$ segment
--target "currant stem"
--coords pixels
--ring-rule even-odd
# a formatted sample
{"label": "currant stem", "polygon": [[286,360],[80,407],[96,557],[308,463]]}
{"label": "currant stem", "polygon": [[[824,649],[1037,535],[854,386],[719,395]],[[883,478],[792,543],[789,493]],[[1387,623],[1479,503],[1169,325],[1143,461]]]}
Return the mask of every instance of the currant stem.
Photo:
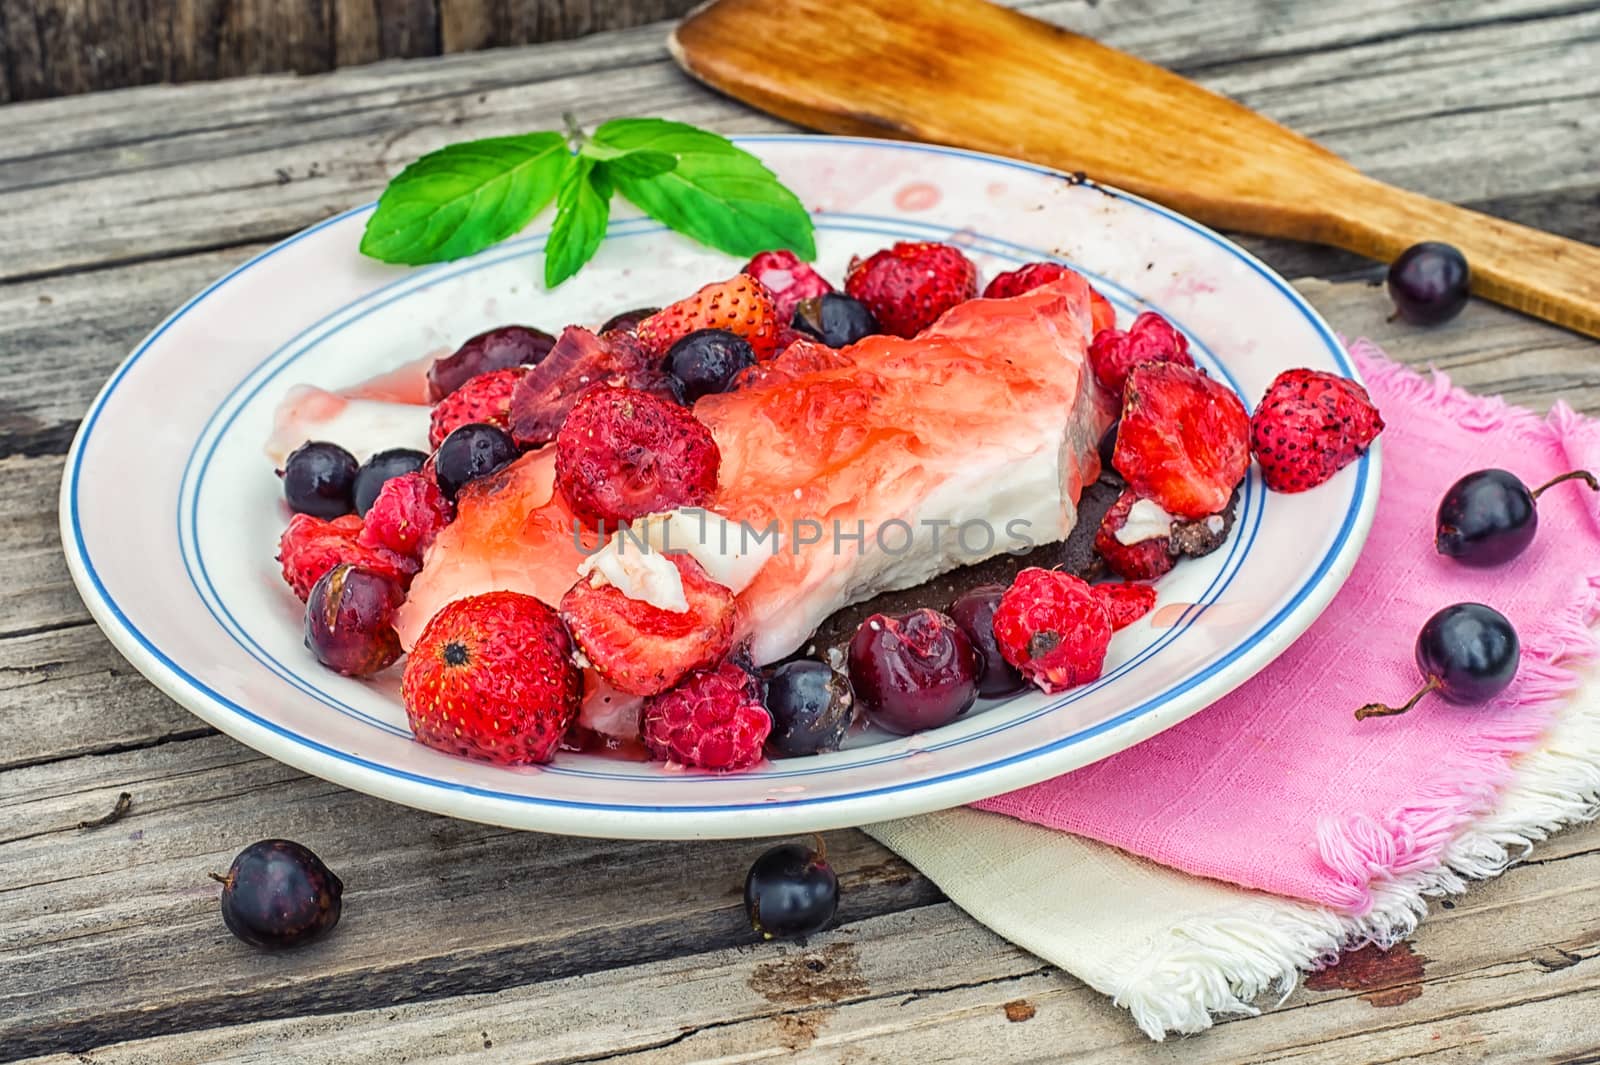
{"label": "currant stem", "polygon": [[1438,677],[1430,677],[1427,684],[1400,707],[1392,707],[1379,703],[1369,704],[1355,710],[1355,718],[1359,721],[1369,717],[1392,716],[1408,712],[1423,698],[1428,694],[1442,688],[1442,683]]}
{"label": "currant stem", "polygon": [[812,837],[815,842],[815,851],[819,861],[825,864],[827,859],[827,850],[824,837],[819,833],[813,833]]}
{"label": "currant stem", "polygon": [[226,885],[229,883],[229,877],[213,872],[208,872],[207,876],[211,879],[219,883]]}
{"label": "currant stem", "polygon": [[1600,481],[1590,472],[1583,470],[1574,470],[1556,477],[1530,492],[1531,496],[1536,500],[1547,489],[1562,482],[1575,479],[1581,479],[1585,481],[1590,490],[1600,492]]}

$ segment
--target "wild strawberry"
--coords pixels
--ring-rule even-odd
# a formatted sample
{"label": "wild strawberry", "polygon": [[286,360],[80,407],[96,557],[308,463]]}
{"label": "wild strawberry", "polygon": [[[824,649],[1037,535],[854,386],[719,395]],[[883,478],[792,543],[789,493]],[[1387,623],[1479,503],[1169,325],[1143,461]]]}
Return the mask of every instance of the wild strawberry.
{"label": "wild strawberry", "polygon": [[806,263],[800,261],[791,251],[781,249],[759,253],[742,269],[742,273],[760,282],[772,295],[778,323],[786,330],[793,318],[796,306],[804,299],[819,297],[834,290],[831,284]]}
{"label": "wild strawberry", "polygon": [[760,686],[753,676],[734,662],[725,662],[716,668],[689,672],[677,686],[646,701],[642,719],[642,738],[651,752],[667,762],[711,771],[733,771],[747,768],[762,760],[764,743],[772,727],[772,718],[761,701]]}
{"label": "wild strawberry", "polygon": [[391,478],[384,483],[366,516],[358,542],[368,547],[383,548],[419,561],[439,531],[453,519],[453,507],[432,478],[418,471]]}
{"label": "wild strawberry", "polygon": [[1110,328],[1097,331],[1088,349],[1091,366],[1098,382],[1114,395],[1121,395],[1128,375],[1135,366],[1148,361],[1162,361],[1194,366],[1186,337],[1159,314],[1147,311],[1137,317],[1126,332]]}
{"label": "wild strawberry", "polygon": [[1043,691],[1055,692],[1093,681],[1101,675],[1113,627],[1106,606],[1083,580],[1059,571],[1030,567],[1021,571],[999,601],[993,620],[995,638],[1003,657]]}
{"label": "wild strawberry", "polygon": [[617,523],[682,506],[701,506],[709,501],[716,488],[720,453],[709,429],[686,409],[634,389],[601,387],[586,392],[573,407],[556,440],[555,484],[575,514],[588,521]]}
{"label": "wild strawberry", "polygon": [[1126,545],[1116,535],[1126,524],[1132,507],[1141,498],[1132,490],[1124,491],[1106,513],[1096,534],[1094,548],[1112,572],[1126,580],[1154,580],[1172,569],[1176,560],[1170,548],[1169,535],[1152,536]]}
{"label": "wild strawberry", "polygon": [[1221,512],[1248,470],[1250,458],[1250,420],[1241,401],[1231,390],[1190,366],[1161,361],[1140,363],[1129,374],[1112,463],[1134,492],[1152,500],[1175,517],[1197,519]]}
{"label": "wild strawberry", "polygon": [[845,284],[846,292],[867,306],[885,333],[912,338],[946,311],[977,294],[977,274],[975,266],[954,246],[925,242],[900,242],[863,260],[858,258],[851,261]]}
{"label": "wild strawberry", "polygon": [[576,326],[566,328],[550,352],[520,380],[510,399],[509,430],[516,443],[529,448],[553,441],[580,394],[597,385],[622,386],[648,392],[670,402],[681,402],[681,385],[661,367],[661,359],[646,351],[637,339],[627,332],[614,330],[598,335]]}
{"label": "wild strawberry", "polygon": [[[1054,262],[1039,262],[1027,264],[1014,270],[1002,273],[991,280],[982,293],[984,298],[999,299],[1020,295],[1074,273],[1069,267]],[[1101,331],[1115,327],[1115,312],[1108,300],[1090,284],[1089,289],[1092,319],[1090,337],[1097,336]]]}
{"label": "wild strawberry", "polygon": [[295,514],[280,538],[278,556],[284,578],[301,600],[305,601],[318,580],[340,563],[347,563],[394,580],[404,588],[418,567],[413,559],[380,546],[369,546],[358,542],[363,526],[360,516],[349,514],[328,522],[305,514]]}
{"label": "wild strawberry", "polygon": [[591,666],[614,688],[632,695],[652,695],[666,690],[691,670],[708,667],[728,654],[733,645],[738,606],[731,590],[711,580],[697,562],[686,556],[668,554],[680,573],[688,610],[680,612],[663,609],[628,597],[613,584],[594,585],[592,578],[581,578],[563,597],[559,610]]}
{"label": "wild strawberry", "polygon": [[401,691],[411,728],[420,742],[439,750],[511,767],[549,761],[578,712],[583,692],[582,673],[572,659],[572,642],[556,613],[533,596],[502,590],[452,601],[429,622],[407,659]]}
{"label": "wild strawberry", "polygon": [[527,371],[520,366],[481,374],[470,379],[437,403],[433,410],[429,433],[430,446],[436,449],[453,430],[467,424],[484,423],[507,429],[511,398],[518,383]]}
{"label": "wild strawberry", "polygon": [[1136,583],[1109,582],[1090,586],[1092,591],[1106,609],[1113,632],[1121,630],[1149,613],[1156,606],[1157,592],[1153,585]]}
{"label": "wild strawberry", "polygon": [[1273,381],[1251,420],[1251,444],[1268,489],[1289,493],[1304,491],[1323,483],[1363,453],[1384,428],[1384,421],[1363,386],[1344,377],[1307,369],[1286,370]]}
{"label": "wild strawberry", "polygon": [[758,361],[777,354],[780,327],[788,322],[780,318],[771,293],[757,280],[743,273],[729,280],[706,285],[689,297],[672,304],[638,324],[636,334],[647,352],[663,358],[671,345],[688,333],[707,328],[725,329],[744,337],[750,344]]}

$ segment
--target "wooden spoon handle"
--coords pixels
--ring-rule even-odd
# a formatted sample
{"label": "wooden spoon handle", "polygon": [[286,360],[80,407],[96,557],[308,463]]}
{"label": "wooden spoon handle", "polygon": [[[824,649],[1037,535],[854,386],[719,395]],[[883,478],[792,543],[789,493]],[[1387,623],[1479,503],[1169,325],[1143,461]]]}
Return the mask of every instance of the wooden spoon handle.
{"label": "wooden spoon handle", "polygon": [[1600,248],[1433,199],[1350,172],[1347,178],[1336,179],[1329,202],[1339,205],[1329,210],[1328,231],[1313,238],[1389,263],[1408,246],[1426,240],[1439,240],[1458,247],[1467,258],[1474,294],[1590,336],[1600,337]]}

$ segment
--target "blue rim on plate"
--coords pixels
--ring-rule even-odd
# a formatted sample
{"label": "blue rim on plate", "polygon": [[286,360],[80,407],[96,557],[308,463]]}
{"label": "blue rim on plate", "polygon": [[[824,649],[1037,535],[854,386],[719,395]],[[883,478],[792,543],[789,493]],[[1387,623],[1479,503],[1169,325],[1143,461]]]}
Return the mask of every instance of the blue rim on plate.
{"label": "blue rim on plate", "polygon": [[[82,534],[79,506],[83,454],[103,410],[125,376],[160,337],[212,294],[278,253],[332,225],[372,210],[370,203],[327,219],[271,247],[206,287],[158,326],[114,373],[91,406],[74,441],[62,487],[61,518],[69,566],[93,614],[126,654],[129,641],[147,660],[129,657],[166,691],[192,707],[194,697],[217,715],[208,719],[249,742],[249,726],[271,732],[304,750],[298,767],[372,791],[386,792],[351,777],[373,774],[455,794],[597,814],[675,814],[679,806],[585,802],[485,788],[419,774],[325,745],[231,700],[183,667],[138,629],[104,584]],[[1242,657],[1272,637],[1284,647],[1311,621],[1284,628],[1302,606],[1316,598],[1324,606],[1349,570],[1373,514],[1379,454],[1376,446],[1358,461],[1355,499],[1331,545],[1295,593],[1274,615],[1203,670],[1116,715],[1049,742],[956,771],[843,794],[788,798],[777,802],[695,805],[692,811],[771,815],[774,805],[789,808],[839,803],[888,793],[927,789],[986,775],[1042,757],[1152,715],[1188,690],[1236,667]],[[390,733],[408,734],[366,715],[301,677],[260,647],[229,612],[207,573],[194,530],[194,504],[217,441],[247,400],[293,363],[306,337],[326,338],[329,322],[342,319],[335,331],[384,305],[383,293],[398,289],[399,295],[511,258],[540,254],[545,234],[521,237],[464,263],[412,273],[324,317],[255,365],[215,409],[195,441],[179,489],[178,533],[181,553],[195,590],[221,628],[264,667],[305,695]],[[1267,499],[1253,471],[1243,490],[1239,519],[1226,561],[1208,589],[1172,627],[1117,668],[1103,683],[1153,656],[1191,625],[1232,579],[1260,528]],[[1342,344],[1304,299],[1258,260],[1203,226],[1142,198],[1101,187],[1107,194],[1176,223],[1226,251],[1281,292],[1321,338],[1331,359],[1349,376],[1360,377]],[[872,232],[891,237],[938,239],[957,232],[949,227],[876,216],[829,212],[817,217],[818,228]],[[1065,177],[1050,169],[985,154],[934,146],[853,138],[825,138],[879,149],[961,157],[1040,175]],[[971,239],[991,256],[1020,262],[1061,256],[993,238],[976,236]],[[967,742],[1056,710],[1086,695],[1088,688],[1071,691],[1027,715],[949,743]],[[1104,278],[1084,270],[1120,307],[1150,306]],[[616,223],[607,240],[661,228],[642,218]],[[855,769],[853,764],[830,767],[798,767],[765,774],[773,779]],[[824,138],[793,135],[737,137],[741,143],[817,143]],[[546,771],[607,779],[607,770],[554,765]],[[1199,359],[1239,388],[1225,366],[1198,343]],[[735,779],[695,773],[688,777],[700,782]],[[880,755],[876,762],[908,757],[908,751]]]}

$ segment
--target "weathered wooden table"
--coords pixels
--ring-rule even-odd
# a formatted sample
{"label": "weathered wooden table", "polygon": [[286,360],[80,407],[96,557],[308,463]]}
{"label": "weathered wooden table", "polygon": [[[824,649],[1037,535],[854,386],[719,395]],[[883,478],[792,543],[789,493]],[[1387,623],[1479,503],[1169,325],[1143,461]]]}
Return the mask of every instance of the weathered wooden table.
{"label": "weathered wooden table", "polygon": [[[1411,946],[1420,958],[1346,969],[1347,990],[1298,990],[1281,1009],[1183,1041],[1152,1045],[1106,1000],[969,921],[913,870],[857,832],[829,836],[844,887],[841,927],[801,948],[753,944],[739,907],[741,877],[762,842],[626,844],[516,833],[412,812],[308,778],[212,732],[145,683],[105,642],[72,589],[59,551],[55,502],[63,453],[91,396],[140,335],[205,282],[294,230],[370,197],[408,160],[451,139],[551,127],[567,109],[587,123],[619,114],[663,114],[733,132],[774,128],[774,122],[693,85],[668,61],[662,26],[559,45],[384,65],[310,78],[272,77],[0,107],[0,867],[0,1061],[46,1055],[52,1062],[327,1061],[742,1061],[792,1054],[806,1061],[1596,1061],[1600,1037],[1600,826],[1563,833],[1504,876],[1435,912]],[[1382,178],[1592,242],[1600,242],[1600,6],[1560,0],[1462,0],[1450,3],[1105,0],[1028,4],[1032,10],[1192,75],[1321,140]],[[1389,324],[1371,264],[1315,249],[1245,241],[1293,279],[1341,332],[1371,335],[1407,361],[1439,364],[1465,385],[1542,409],[1556,399],[1600,411],[1600,345],[1476,303],[1452,325],[1427,332]],[[305,840],[348,882],[345,922],[332,940],[290,957],[254,954],[224,931],[206,871],[224,867],[239,846],[271,834]],[[81,829],[126,791],[133,806],[116,824]]]}

